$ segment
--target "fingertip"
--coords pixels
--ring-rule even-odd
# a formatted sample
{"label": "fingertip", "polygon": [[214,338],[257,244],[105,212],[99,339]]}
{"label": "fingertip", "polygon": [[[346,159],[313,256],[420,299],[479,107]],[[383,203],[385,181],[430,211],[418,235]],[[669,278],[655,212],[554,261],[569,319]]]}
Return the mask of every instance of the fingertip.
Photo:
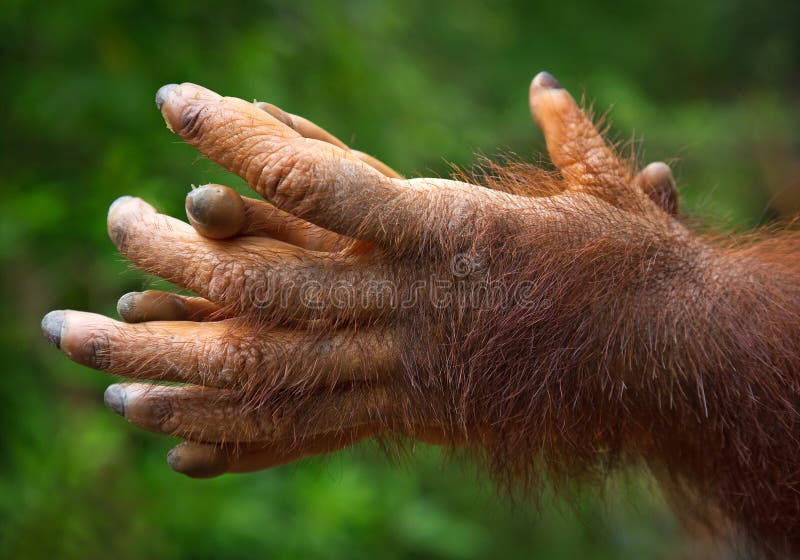
{"label": "fingertip", "polygon": [[658,205],[669,214],[674,215],[678,214],[678,197],[677,186],[673,176],[671,168],[668,164],[658,161],[649,164],[637,174],[634,181],[650,199]]}
{"label": "fingertip", "polygon": [[546,72],[541,72],[532,79],[529,94],[529,103],[531,112],[538,125],[546,134],[548,127],[552,128],[559,127],[564,119],[574,119],[579,110],[573,98],[552,75]]}
{"label": "fingertip", "polygon": [[128,237],[128,229],[131,223],[129,213],[133,211],[150,212],[155,213],[156,209],[140,198],[129,196],[122,196],[115,200],[109,207],[107,218],[107,231],[110,238],[118,249],[124,250]]}
{"label": "fingertip", "polygon": [[171,469],[175,471],[180,472],[180,464],[177,450],[177,446],[168,451],[166,459],[168,465]]}
{"label": "fingertip", "polygon": [[548,72],[542,71],[537,74],[533,79],[531,83],[531,89],[556,90],[563,88],[556,78]]}
{"label": "fingertip", "polygon": [[112,202],[108,209],[107,215],[110,215],[115,208],[133,198],[132,196],[128,195],[123,196],[119,197]]}
{"label": "fingertip", "polygon": [[655,184],[670,183],[674,183],[672,171],[670,166],[664,162],[659,161],[653,162],[647,165],[642,171],[643,176],[651,183]]}
{"label": "fingertip", "polygon": [[51,345],[58,349],[61,349],[61,342],[65,321],[65,312],[60,310],[56,310],[48,313],[44,316],[41,322],[41,327],[43,335]]}
{"label": "fingertip", "polygon": [[185,205],[188,220],[197,231],[205,237],[216,239],[225,239],[236,235],[241,231],[245,221],[245,205],[240,195],[232,189],[223,185],[209,184],[190,191],[187,195]]}
{"label": "fingertip", "polygon": [[223,99],[220,95],[206,88],[189,82],[178,84],[168,84],[160,88],[156,95],[156,103],[169,129],[186,137],[192,137],[198,132],[198,128],[201,124],[205,104]]}
{"label": "fingertip", "polygon": [[124,195],[114,200],[110,205],[108,211],[108,217],[117,212],[124,209],[130,205],[131,208],[139,206],[141,210],[156,212],[155,208],[141,198],[128,195]]}
{"label": "fingertip", "polygon": [[137,297],[140,292],[129,292],[120,297],[117,303],[116,309],[119,316],[127,322],[135,322],[129,319],[132,318],[136,308],[136,303]]}
{"label": "fingertip", "polygon": [[160,87],[156,93],[155,100],[158,109],[161,110],[165,102],[169,96],[172,91],[177,87],[177,84],[171,83]]}
{"label": "fingertip", "polygon": [[[60,335],[58,347],[73,361],[91,368],[103,370],[108,368],[110,364],[109,348],[110,344],[109,334],[112,328],[113,320],[104,316],[91,313],[71,310],[61,312],[59,331]],[[54,320],[47,317],[48,321],[47,329],[52,333],[58,323]]]}
{"label": "fingertip", "polygon": [[163,117],[168,129],[173,132],[179,132],[181,121],[181,114],[183,110],[183,103],[179,103],[176,99],[180,97],[181,90],[181,86],[177,84],[168,84],[160,87],[156,94],[156,104]]}
{"label": "fingertip", "polygon": [[125,417],[126,390],[121,385],[117,384],[108,386],[104,393],[104,405],[120,416]]}
{"label": "fingertip", "polygon": [[182,298],[174,294],[155,290],[149,290],[142,292],[129,292],[120,297],[117,304],[117,311],[120,317],[127,323],[139,323],[151,321],[180,321],[187,320],[189,313]]}
{"label": "fingertip", "polygon": [[171,469],[192,478],[210,478],[222,475],[227,472],[229,465],[229,460],[223,452],[215,446],[210,444],[197,444],[189,442],[184,442],[173,448],[167,453],[167,463]]}

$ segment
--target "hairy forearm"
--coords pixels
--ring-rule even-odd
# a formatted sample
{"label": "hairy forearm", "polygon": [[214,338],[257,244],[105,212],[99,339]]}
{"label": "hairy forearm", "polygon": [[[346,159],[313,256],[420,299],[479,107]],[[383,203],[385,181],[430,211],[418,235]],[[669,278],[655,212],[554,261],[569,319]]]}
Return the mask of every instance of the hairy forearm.
{"label": "hairy forearm", "polygon": [[648,392],[652,431],[656,438],[642,453],[670,473],[692,481],[704,500],[722,509],[762,541],[783,547],[777,540],[796,533],[800,523],[800,509],[798,471],[800,464],[800,422],[798,417],[800,374],[800,262],[790,249],[796,245],[796,235],[784,234],[778,242],[771,238],[743,249],[715,251],[716,258],[704,265],[706,281],[691,303],[692,314],[684,324],[675,324],[675,348],[665,344],[663,356],[671,356],[673,364],[665,369],[663,381],[655,380]]}
{"label": "hairy forearm", "polygon": [[[455,419],[480,437],[489,462],[500,482],[534,488],[545,471],[558,481],[601,474],[625,460],[646,462],[672,488],[688,488],[705,508],[719,508],[758,537],[782,549],[780,540],[800,526],[797,473],[800,462],[798,413],[800,358],[800,269],[791,233],[736,248],[694,236],[676,222],[652,225],[610,220],[602,231],[582,232],[577,219],[547,225],[549,244],[540,244],[537,228],[525,232],[530,249],[526,253],[492,250],[502,261],[488,264],[503,271],[508,293],[519,283],[529,282],[533,300],[509,299],[493,301],[464,324],[464,317],[451,318],[450,332],[469,334],[452,340],[446,357],[447,376],[438,371],[429,378],[447,384],[442,392],[460,413]],[[412,376],[424,370],[415,366]]]}
{"label": "hairy forearm", "polygon": [[[168,459],[175,469],[196,477],[258,469],[345,447],[364,437],[392,435],[473,449],[505,486],[535,490],[546,473],[555,482],[603,475],[624,461],[646,462],[662,478],[705,507],[719,509],[746,528],[771,551],[800,546],[791,540],[800,526],[798,495],[798,275],[799,236],[787,235],[735,247],[695,236],[676,220],[675,186],[667,165],[654,163],[636,173],[610,149],[574,100],[549,73],[541,73],[530,83],[531,112],[543,130],[555,172],[515,161],[490,165],[466,182],[437,179],[402,180],[397,174],[346,146],[308,121],[188,84],[162,86],[155,99],[169,127],[211,159],[237,173],[269,202],[242,198],[220,186],[202,188],[186,198],[191,227],[130,196],[113,204],[107,219],[111,238],[133,263],[198,294],[195,298],[169,294],[131,294],[119,302],[124,324],[96,315],[61,310],[49,313],[41,323],[48,339],[78,362],[137,379],[180,382],[180,386],[135,382],[110,386],[105,397],[110,408],[143,428],[186,438]],[[213,227],[215,204],[225,227]]]}
{"label": "hairy forearm", "polygon": [[[593,450],[601,461],[621,455],[644,460],[675,489],[688,487],[701,509],[719,508],[759,540],[782,550],[786,537],[800,528],[800,484],[797,475],[800,464],[800,389],[800,262],[797,257],[797,234],[786,233],[765,239],[749,241],[735,249],[729,243],[680,235],[665,246],[659,236],[638,246],[648,253],[636,255],[640,266],[624,268],[624,250],[620,247],[611,265],[628,271],[624,274],[605,273],[597,293],[584,295],[584,317],[576,318],[578,329],[562,328],[562,335],[577,334],[562,347],[569,349],[570,371],[560,370],[569,382],[559,379],[544,388],[551,395],[562,395],[556,420],[567,426],[565,446]],[[558,449],[558,460],[567,452]]]}

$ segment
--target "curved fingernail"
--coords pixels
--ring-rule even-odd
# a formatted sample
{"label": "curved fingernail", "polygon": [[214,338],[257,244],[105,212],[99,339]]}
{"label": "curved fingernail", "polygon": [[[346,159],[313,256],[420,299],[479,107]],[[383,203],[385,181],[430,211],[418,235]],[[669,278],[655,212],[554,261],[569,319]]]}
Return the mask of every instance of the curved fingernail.
{"label": "curved fingernail", "polygon": [[177,471],[180,464],[180,457],[176,447],[169,450],[167,454],[167,463],[169,467],[173,470]]}
{"label": "curved fingernail", "polygon": [[535,76],[532,82],[532,86],[543,89],[563,89],[559,82],[557,81],[555,77],[548,72],[542,71]]}
{"label": "curved fingernail", "polygon": [[215,105],[224,100],[219,94],[195,84],[187,83],[177,84],[169,84],[160,88],[155,99],[168,128],[168,129],[187,139],[192,139],[202,136],[206,131],[206,123],[210,117],[215,120],[214,115],[216,111],[211,111],[210,103]]}
{"label": "curved fingernail", "polygon": [[245,219],[245,205],[240,195],[234,190],[222,185],[210,184],[195,189],[188,193],[185,206],[189,221],[201,235],[216,239],[224,239],[236,235],[242,229]]}
{"label": "curved fingernail", "polygon": [[155,100],[157,107],[160,110],[171,92],[178,85],[173,83],[174,84],[167,84],[159,88],[156,93]]}
{"label": "curved fingernail", "polygon": [[119,415],[125,417],[125,411],[126,391],[121,385],[113,384],[106,389],[104,393],[104,402],[107,407]]}
{"label": "curved fingernail", "polygon": [[61,321],[59,347],[69,358],[78,363],[96,369],[104,370],[109,368],[111,363],[109,329],[108,319],[89,313],[74,311],[65,312],[63,318],[48,319],[45,325],[43,320],[43,329],[48,333],[55,333],[57,328],[57,321]]}
{"label": "curved fingernail", "polygon": [[152,206],[140,198],[129,196],[122,196],[114,201],[109,207],[107,219],[107,230],[109,237],[119,250],[124,252],[130,237],[131,237],[143,223],[137,217],[158,213]]}
{"label": "curved fingernail", "polygon": [[200,223],[206,223],[208,219],[208,213],[209,207],[213,205],[214,192],[209,185],[203,185],[193,189],[186,195],[185,206],[188,217]]}
{"label": "curved fingernail", "polygon": [[674,180],[671,168],[666,162],[657,161],[649,164],[644,168],[643,173],[645,173],[651,182],[668,183],[674,183]]}
{"label": "curved fingernail", "polygon": [[141,292],[129,292],[120,297],[117,303],[117,312],[120,317],[127,321],[127,317],[131,317],[136,306],[136,300],[140,293]]}
{"label": "curved fingernail", "polygon": [[128,195],[124,195],[114,200],[109,207],[108,211],[108,215],[110,215],[114,208],[123,203],[133,198],[132,196]]}
{"label": "curved fingernail", "polygon": [[109,236],[112,241],[120,250],[124,248],[127,237],[127,233],[126,228],[119,222],[118,215],[112,220],[112,214],[115,209],[133,198],[132,196],[126,195],[120,197],[113,201],[109,207],[107,214],[107,229]]}
{"label": "curved fingernail", "polygon": [[651,200],[660,206],[663,210],[672,215],[676,215],[678,211],[678,196],[677,187],[670,166],[663,162],[653,162],[646,166],[637,176],[635,180]]}
{"label": "curved fingernail", "polygon": [[139,323],[149,321],[180,321],[187,320],[189,316],[189,311],[182,298],[174,294],[157,291],[147,291],[143,292],[129,292],[120,297],[117,304],[117,311],[120,317],[127,323]]}
{"label": "curved fingernail", "polygon": [[61,343],[65,322],[65,311],[57,310],[48,313],[42,318],[41,325],[42,333],[51,345],[59,349],[61,348]]}

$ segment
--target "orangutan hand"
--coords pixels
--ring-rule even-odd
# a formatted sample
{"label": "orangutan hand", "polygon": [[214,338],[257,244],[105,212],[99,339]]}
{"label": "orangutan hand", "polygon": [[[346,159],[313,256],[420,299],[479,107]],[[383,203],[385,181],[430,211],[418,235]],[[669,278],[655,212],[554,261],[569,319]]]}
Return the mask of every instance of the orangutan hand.
{"label": "orangutan hand", "polygon": [[[424,178],[406,180],[376,159],[352,150],[313,123],[267,104],[253,104],[190,84],[162,86],[155,98],[169,128],[214,161],[243,177],[266,201],[240,197],[228,188],[212,184],[192,191],[186,199],[190,225],[159,213],[140,198],[122,197],[109,208],[107,231],[119,250],[137,266],[196,293],[198,298],[152,291],[124,295],[117,306],[124,324],[96,314],[54,310],[43,319],[44,334],[72,359],[87,366],[134,379],[184,383],[180,386],[135,382],[109,386],[105,398],[109,407],[140,427],[188,439],[169,453],[170,466],[193,477],[260,469],[347,446],[372,435],[395,434],[434,443],[480,445],[495,440],[511,421],[518,423],[528,375],[543,347],[535,338],[557,337],[562,331],[548,332],[548,316],[571,312],[577,325],[581,314],[568,304],[574,290],[564,268],[595,266],[599,274],[621,263],[613,254],[646,256],[655,244],[692,245],[687,232],[670,216],[677,210],[674,183],[665,164],[652,164],[634,178],[564,89],[546,72],[534,78],[530,91],[531,110],[544,135],[556,173],[517,163],[489,169],[474,182]],[[587,260],[586,243],[609,247],[607,263]],[[513,331],[502,326],[500,318],[510,318]],[[562,369],[573,367],[566,355]]]}

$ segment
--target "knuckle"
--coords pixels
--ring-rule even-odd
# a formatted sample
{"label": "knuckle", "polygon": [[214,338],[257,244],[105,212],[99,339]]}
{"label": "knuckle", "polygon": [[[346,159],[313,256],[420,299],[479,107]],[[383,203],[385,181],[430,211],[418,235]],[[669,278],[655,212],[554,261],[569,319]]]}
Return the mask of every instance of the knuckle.
{"label": "knuckle", "polygon": [[76,354],[75,358],[81,363],[90,367],[101,370],[108,370],[112,368],[112,362],[111,339],[110,333],[104,329],[94,329],[82,336],[76,350]]}
{"label": "knuckle", "polygon": [[236,361],[237,351],[237,344],[231,335],[223,337],[191,342],[181,348],[180,353],[170,365],[174,370],[175,378],[189,383],[219,387],[226,387],[234,385],[240,377],[241,370]]}
{"label": "knuckle", "polygon": [[158,431],[169,433],[173,432],[177,429],[179,421],[172,403],[169,399],[161,397],[149,397],[145,395],[143,406],[144,410],[142,414],[144,422],[146,422],[149,428]]}
{"label": "knuckle", "polygon": [[267,198],[281,205],[292,205],[301,202],[305,199],[308,185],[303,179],[307,178],[310,165],[306,158],[301,157],[293,143],[288,140],[270,153],[259,157],[250,157],[247,163],[247,178]]}
{"label": "knuckle", "polygon": [[508,229],[505,218],[506,214],[502,209],[506,202],[494,195],[490,198],[484,198],[449,196],[439,206],[448,208],[448,219],[444,229],[445,238],[443,245],[451,248],[451,253],[471,253],[476,250],[482,250],[489,240],[496,239],[499,233]]}
{"label": "knuckle", "polygon": [[209,299],[230,304],[240,304],[243,296],[244,277],[249,274],[249,268],[245,263],[234,260],[222,258],[213,254],[209,254],[205,258],[199,259],[195,266],[194,275],[199,285],[204,286]]}
{"label": "knuckle", "polygon": [[227,386],[247,384],[248,379],[257,372],[261,371],[265,366],[267,361],[264,348],[248,339],[241,339],[237,341],[228,343],[222,351],[217,375],[220,383]]}
{"label": "knuckle", "polygon": [[205,121],[208,110],[206,105],[200,104],[194,104],[190,103],[183,107],[180,114],[180,126],[179,135],[186,137],[197,137],[202,131],[203,125]]}

